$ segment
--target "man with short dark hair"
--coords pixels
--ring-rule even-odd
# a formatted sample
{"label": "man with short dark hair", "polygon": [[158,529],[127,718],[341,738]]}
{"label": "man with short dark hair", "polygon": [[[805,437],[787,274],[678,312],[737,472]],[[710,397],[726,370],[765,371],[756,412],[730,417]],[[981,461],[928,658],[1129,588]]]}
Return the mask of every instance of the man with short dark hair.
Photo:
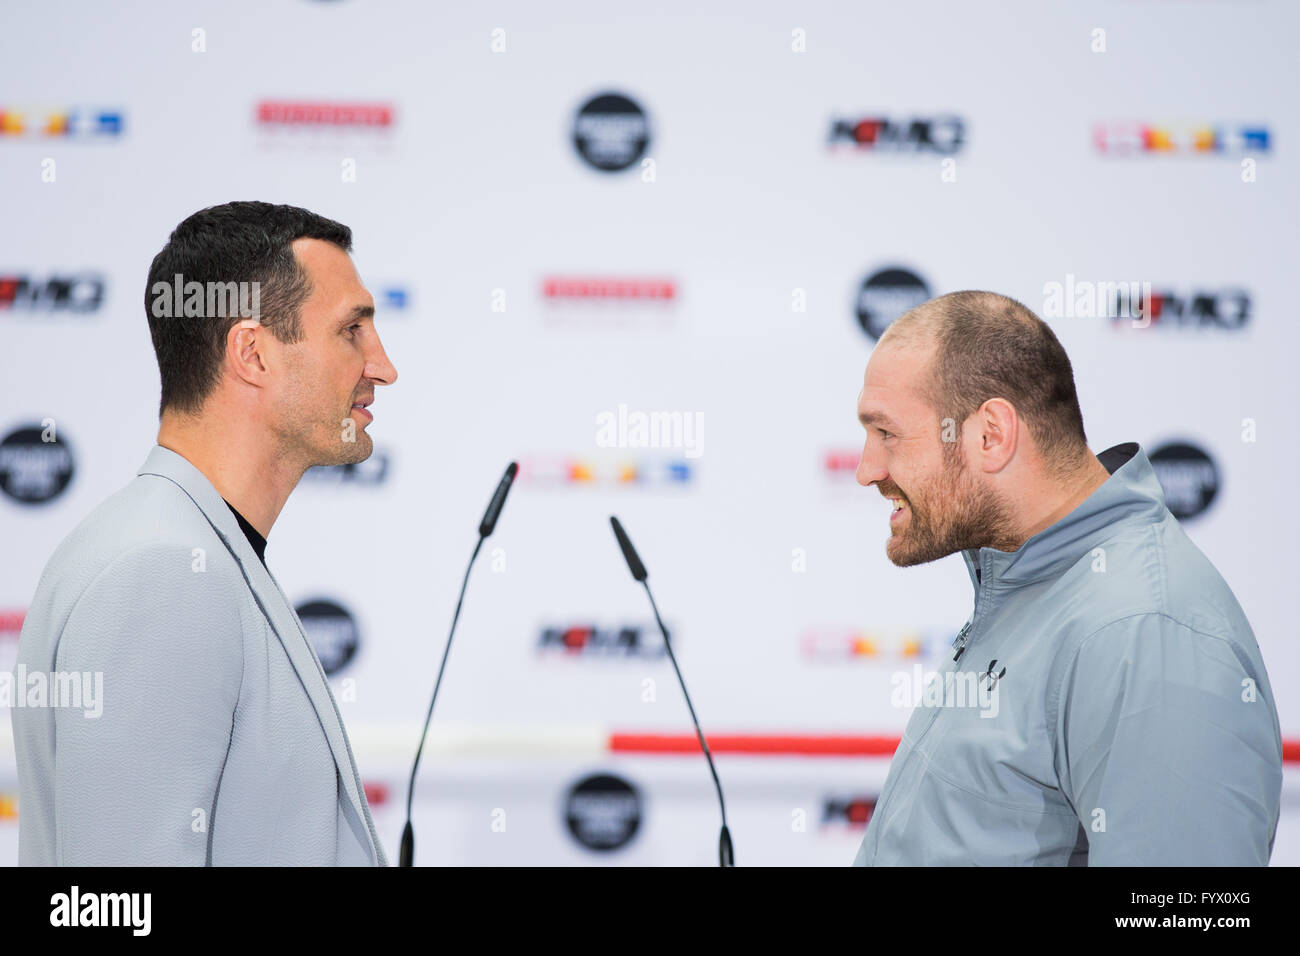
{"label": "man with short dark hair", "polygon": [[12,710],[20,790],[19,859],[24,865],[386,865],[338,708],[300,620],[265,564],[266,538],[292,490],[310,466],[363,462],[373,450],[367,427],[375,388],[397,380],[373,323],[374,306],[350,259],[351,231],[341,224],[292,206],[236,202],[199,211],[181,223],[152,263],[144,300],[162,385],[158,441],[134,480],[91,513],[59,546],[45,568],[20,635],[18,663],[30,672],[103,674],[102,714],[95,718],[56,705]]}
{"label": "man with short dark hair", "polygon": [[1173,518],[1145,452],[1133,442],[1094,455],[1088,449],[1069,359],[1050,328],[1021,303],[995,293],[967,291],[932,299],[898,319],[882,336],[867,365],[857,411],[867,433],[856,479],[894,502],[886,555],[898,566],[917,565],[961,551],[975,591],[975,610],[917,701],[854,863],[859,865],[1267,865],[1281,808],[1281,730],[1264,663],[1248,621],[1224,580]]}

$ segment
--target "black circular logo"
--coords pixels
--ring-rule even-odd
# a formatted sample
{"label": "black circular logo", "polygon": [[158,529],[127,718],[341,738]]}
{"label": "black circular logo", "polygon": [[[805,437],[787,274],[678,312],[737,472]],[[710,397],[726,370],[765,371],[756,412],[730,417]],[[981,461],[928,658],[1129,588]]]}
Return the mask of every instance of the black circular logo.
{"label": "black circular logo", "polygon": [[928,300],[931,296],[927,285],[916,273],[902,268],[887,268],[874,273],[865,280],[858,294],[856,304],[856,316],[863,330],[874,340],[878,340],[890,324],[914,307]]}
{"label": "black circular logo", "polygon": [[353,617],[345,608],[330,600],[319,599],[306,602],[296,607],[297,614],[327,676],[331,676],[345,668],[355,658],[360,642],[359,632]]}
{"label": "black circular logo", "polygon": [[1197,517],[1209,508],[1220,488],[1220,473],[1215,463],[1206,452],[1194,445],[1180,442],[1173,442],[1162,445],[1149,454],[1148,458],[1162,487],[1167,507],[1179,521]]}
{"label": "black circular logo", "polygon": [[574,123],[573,138],[576,149],[585,161],[598,170],[612,173],[625,170],[640,160],[648,146],[650,135],[648,119],[641,107],[628,97],[615,93],[605,93],[596,96],[585,103],[578,112]]}
{"label": "black circular logo", "polygon": [[74,472],[73,454],[67,443],[58,437],[52,426],[48,431],[36,426],[25,426],[12,431],[0,443],[0,490],[21,504],[45,504],[58,497],[70,483]]}
{"label": "black circular logo", "polygon": [[585,778],[576,784],[568,794],[565,811],[567,825],[574,838],[585,847],[598,851],[611,851],[621,848],[631,841],[639,829],[642,816],[642,802],[638,790],[621,778],[606,774],[596,774]]}

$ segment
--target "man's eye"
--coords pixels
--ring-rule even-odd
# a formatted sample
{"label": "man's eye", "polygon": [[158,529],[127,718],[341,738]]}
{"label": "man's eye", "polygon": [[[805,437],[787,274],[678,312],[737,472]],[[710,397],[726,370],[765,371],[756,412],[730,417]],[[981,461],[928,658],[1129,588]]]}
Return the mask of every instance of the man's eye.
{"label": "man's eye", "polygon": [[357,323],[349,327],[347,331],[351,333],[355,330],[361,328],[361,324]]}
{"label": "man's eye", "polygon": [[882,437],[887,439],[887,438],[891,437],[891,433],[883,429],[878,429]]}

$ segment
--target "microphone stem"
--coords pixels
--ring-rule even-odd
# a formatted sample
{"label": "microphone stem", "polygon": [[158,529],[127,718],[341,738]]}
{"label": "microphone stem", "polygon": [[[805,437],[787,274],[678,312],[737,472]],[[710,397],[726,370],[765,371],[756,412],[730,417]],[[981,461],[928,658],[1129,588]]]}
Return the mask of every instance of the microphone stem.
{"label": "microphone stem", "polygon": [[702,748],[718,795],[722,818],[723,833],[727,831],[725,804],[719,779],[706,741],[697,718],[674,654],[667,630],[663,623],[646,579],[641,581],[646,590],[658,624],[664,637],[669,657],[677,676]]}
{"label": "microphone stem", "polygon": [[478,553],[486,536],[480,536],[472,554],[467,567],[455,610],[447,643],[444,650],[433,693],[421,736],[410,778],[406,806],[408,827],[411,821],[413,792],[420,759],[434,709],[439,688],[442,681],[457,623],[466,591],[469,576]]}

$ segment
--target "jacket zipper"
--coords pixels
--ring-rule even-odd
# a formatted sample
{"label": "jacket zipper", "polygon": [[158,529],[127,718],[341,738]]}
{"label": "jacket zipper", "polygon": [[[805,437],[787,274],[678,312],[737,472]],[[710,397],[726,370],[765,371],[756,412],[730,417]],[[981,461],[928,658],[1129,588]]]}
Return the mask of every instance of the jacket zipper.
{"label": "jacket zipper", "polygon": [[958,648],[956,653],[952,659],[955,663],[964,651],[968,640],[968,634],[974,618],[970,619],[961,629],[954,642],[953,646]]}
{"label": "jacket zipper", "polygon": [[982,591],[982,555],[976,570],[977,584],[974,609],[971,617],[961,629],[953,643],[957,650],[953,658],[954,663],[962,656],[970,640],[970,632],[978,616],[980,608],[980,595]]}
{"label": "jacket zipper", "polygon": [[[976,588],[975,607],[971,617],[963,626],[953,643],[958,649],[954,662],[961,656],[971,640],[971,632],[978,618],[980,607],[980,588]],[[899,770],[900,776],[914,757],[922,742],[929,733],[940,715],[941,707],[936,707],[930,719],[920,731]],[[885,824],[885,805],[878,805],[876,813],[880,816],[882,829]],[[982,566],[977,572],[977,581],[982,582]],[[876,835],[877,849],[882,834]],[[872,863],[876,853],[872,853]]]}

